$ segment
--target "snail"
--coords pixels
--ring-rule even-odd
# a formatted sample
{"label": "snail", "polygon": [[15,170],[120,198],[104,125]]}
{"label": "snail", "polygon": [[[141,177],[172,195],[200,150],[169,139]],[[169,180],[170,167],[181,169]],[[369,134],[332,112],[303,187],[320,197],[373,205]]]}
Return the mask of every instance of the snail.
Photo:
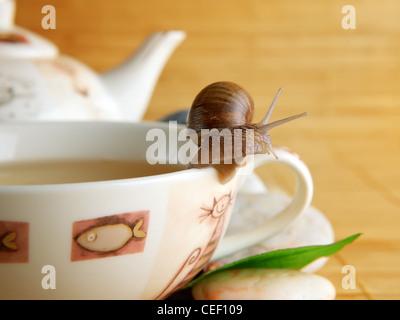
{"label": "snail", "polygon": [[266,114],[260,122],[252,123],[254,111],[254,101],[248,92],[237,84],[230,82],[216,82],[205,87],[195,98],[190,109],[187,120],[187,127],[195,131],[197,135],[198,151],[189,164],[188,168],[201,168],[212,166],[217,170],[220,182],[225,183],[231,180],[235,174],[236,168],[244,163],[244,158],[248,155],[268,153],[276,157],[272,147],[271,138],[268,131],[273,128],[308,114],[303,113],[269,123],[268,122],[282,89],[279,89]]}

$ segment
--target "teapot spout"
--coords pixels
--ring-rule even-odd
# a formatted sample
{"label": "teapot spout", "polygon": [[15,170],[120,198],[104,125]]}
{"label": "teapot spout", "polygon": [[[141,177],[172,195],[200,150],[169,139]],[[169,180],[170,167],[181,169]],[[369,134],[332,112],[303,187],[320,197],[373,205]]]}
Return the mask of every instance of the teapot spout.
{"label": "teapot spout", "polygon": [[121,65],[114,69],[101,75],[104,84],[119,105],[123,120],[132,121],[141,121],[163,68],[172,53],[185,37],[185,32],[181,31],[169,31],[167,32],[158,32],[149,36],[143,45],[126,61]]}

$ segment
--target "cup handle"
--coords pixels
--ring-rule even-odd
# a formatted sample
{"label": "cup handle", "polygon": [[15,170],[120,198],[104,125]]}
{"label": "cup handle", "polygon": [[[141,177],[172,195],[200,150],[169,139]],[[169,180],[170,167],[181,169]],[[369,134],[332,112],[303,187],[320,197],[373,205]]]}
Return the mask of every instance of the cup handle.
{"label": "cup handle", "polygon": [[313,183],[311,175],[306,165],[300,160],[298,156],[283,148],[273,148],[277,158],[270,155],[258,155],[254,156],[254,166],[255,168],[261,165],[271,163],[277,163],[282,164],[288,167],[294,172],[296,179],[296,188],[295,193],[290,204],[279,213],[259,226],[250,230],[227,236],[222,239],[211,260],[215,260],[254,245],[267,239],[275,235],[283,230],[307,209],[311,202],[313,191]]}

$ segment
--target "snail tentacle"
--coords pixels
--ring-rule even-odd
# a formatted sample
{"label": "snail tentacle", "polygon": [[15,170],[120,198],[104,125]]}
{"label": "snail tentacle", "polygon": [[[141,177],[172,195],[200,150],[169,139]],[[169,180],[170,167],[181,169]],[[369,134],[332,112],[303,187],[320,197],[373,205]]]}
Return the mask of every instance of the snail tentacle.
{"label": "snail tentacle", "polygon": [[299,114],[282,119],[275,121],[271,123],[264,124],[259,127],[261,129],[268,131],[275,127],[279,126],[283,124],[301,117],[307,116],[309,114],[306,112]]}
{"label": "snail tentacle", "polygon": [[280,88],[277,93],[272,102],[266,114],[263,118],[259,123],[259,125],[263,125],[268,123],[269,119],[276,104],[278,98],[283,89],[281,88]]}

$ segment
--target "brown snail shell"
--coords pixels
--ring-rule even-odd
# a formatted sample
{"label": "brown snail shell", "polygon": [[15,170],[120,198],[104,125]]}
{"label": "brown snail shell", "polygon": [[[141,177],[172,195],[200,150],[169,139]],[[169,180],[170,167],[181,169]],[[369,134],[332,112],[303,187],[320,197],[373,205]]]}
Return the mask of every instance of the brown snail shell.
{"label": "brown snail shell", "polygon": [[[187,122],[188,128],[196,130],[199,149],[189,164],[189,168],[201,168],[211,166],[215,168],[218,172],[221,183],[225,183],[232,179],[238,166],[240,166],[247,155],[268,153],[276,156],[273,151],[269,130],[287,122],[306,115],[306,113],[300,114],[269,123],[269,119],[281,90],[279,90],[264,118],[259,123],[252,123],[254,108],[253,100],[247,91],[235,83],[229,82],[216,82],[204,88],[195,98],[189,113]],[[241,141],[240,148],[235,148],[233,141]]]}
{"label": "brown snail shell", "polygon": [[254,105],[253,100],[249,93],[244,89],[236,84],[231,82],[216,82],[205,87],[195,98],[190,109],[188,117],[188,127],[198,132],[202,129],[221,128],[226,128],[243,125],[251,123],[254,112]]}

